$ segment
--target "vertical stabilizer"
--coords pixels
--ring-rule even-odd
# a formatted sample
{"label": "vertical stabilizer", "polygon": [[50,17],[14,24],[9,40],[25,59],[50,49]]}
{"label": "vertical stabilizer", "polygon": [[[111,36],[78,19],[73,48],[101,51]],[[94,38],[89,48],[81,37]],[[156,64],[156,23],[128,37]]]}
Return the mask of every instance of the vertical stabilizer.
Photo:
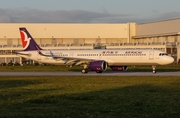
{"label": "vertical stabilizer", "polygon": [[22,44],[24,51],[40,50],[42,50],[37,44],[33,38],[29,33],[26,28],[22,27],[23,28],[19,28],[20,32],[20,33]]}

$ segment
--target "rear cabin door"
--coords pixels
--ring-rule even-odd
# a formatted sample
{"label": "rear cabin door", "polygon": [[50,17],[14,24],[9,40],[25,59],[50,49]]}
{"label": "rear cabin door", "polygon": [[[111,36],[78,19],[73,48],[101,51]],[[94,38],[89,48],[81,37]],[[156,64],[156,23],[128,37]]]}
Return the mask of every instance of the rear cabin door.
{"label": "rear cabin door", "polygon": [[37,60],[41,60],[41,55],[39,54],[37,54]]}

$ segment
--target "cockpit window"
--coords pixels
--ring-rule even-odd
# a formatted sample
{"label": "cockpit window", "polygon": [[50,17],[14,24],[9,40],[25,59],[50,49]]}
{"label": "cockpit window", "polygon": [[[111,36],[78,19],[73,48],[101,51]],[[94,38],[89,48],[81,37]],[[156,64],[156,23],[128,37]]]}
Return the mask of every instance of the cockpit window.
{"label": "cockpit window", "polygon": [[168,56],[168,54],[166,53],[160,53],[159,56]]}

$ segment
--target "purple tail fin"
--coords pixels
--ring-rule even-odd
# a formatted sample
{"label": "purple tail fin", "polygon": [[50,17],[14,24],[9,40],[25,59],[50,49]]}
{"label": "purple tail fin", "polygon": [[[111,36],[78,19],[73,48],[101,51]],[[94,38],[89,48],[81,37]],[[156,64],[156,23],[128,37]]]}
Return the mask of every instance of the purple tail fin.
{"label": "purple tail fin", "polygon": [[40,50],[42,50],[37,44],[33,38],[29,33],[26,28],[22,27],[23,28],[19,28],[20,32],[20,33],[22,44],[24,51]]}

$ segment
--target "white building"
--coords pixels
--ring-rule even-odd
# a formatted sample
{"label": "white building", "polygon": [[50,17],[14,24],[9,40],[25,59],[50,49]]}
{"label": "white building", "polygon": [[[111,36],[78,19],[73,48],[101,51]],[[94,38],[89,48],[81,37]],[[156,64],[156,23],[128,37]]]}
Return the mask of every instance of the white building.
{"label": "white building", "polygon": [[44,49],[92,49],[96,48],[100,46],[108,49],[113,48],[153,48],[160,49],[165,51],[176,59],[180,59],[180,49],[179,45],[180,39],[180,19],[172,19],[174,20],[169,20],[157,22],[148,23],[144,24],[129,23],[123,24],[52,24],[44,23],[46,24],[25,23],[27,24],[21,23],[17,23],[13,24],[9,23],[0,23],[0,63],[7,63],[11,61],[16,62],[20,62],[21,64],[22,59],[14,54],[14,52],[22,50],[20,35],[19,31],[19,27],[26,27],[30,33],[41,47]]}

